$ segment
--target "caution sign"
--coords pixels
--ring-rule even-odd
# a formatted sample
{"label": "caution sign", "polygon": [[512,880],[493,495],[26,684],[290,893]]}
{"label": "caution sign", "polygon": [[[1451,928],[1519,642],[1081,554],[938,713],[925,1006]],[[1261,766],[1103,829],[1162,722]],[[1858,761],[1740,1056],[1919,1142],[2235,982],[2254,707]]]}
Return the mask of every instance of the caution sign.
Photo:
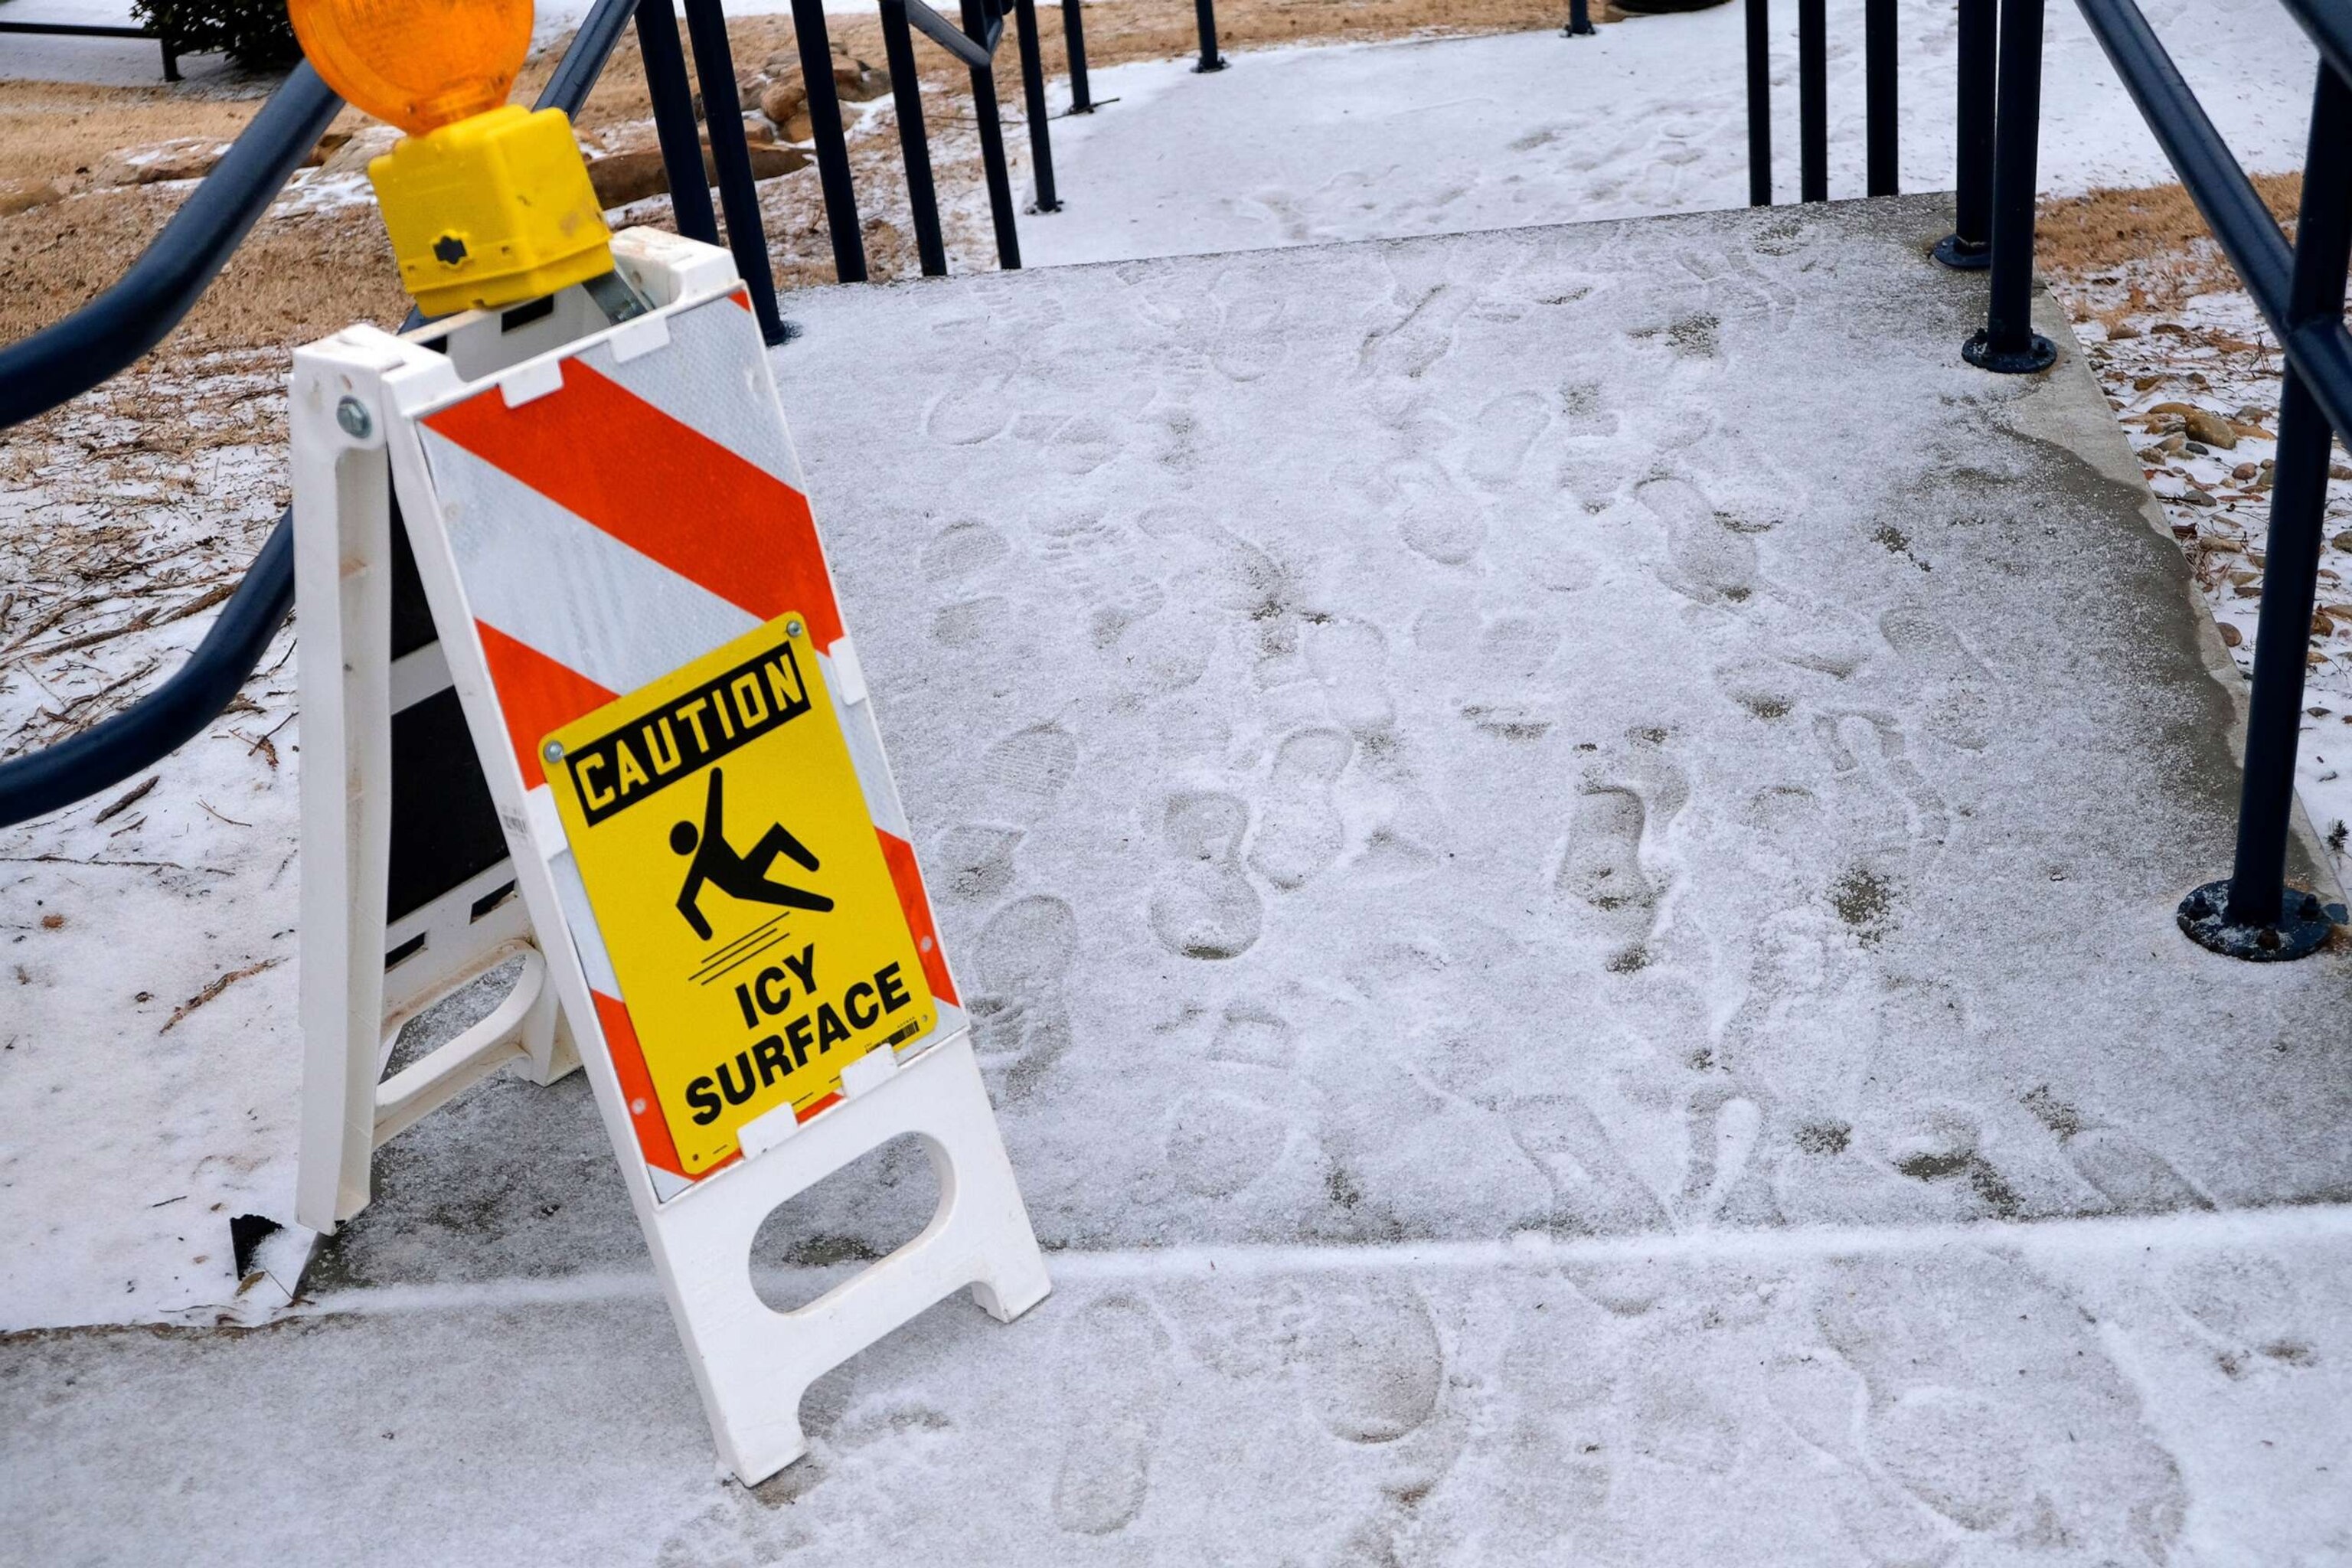
{"label": "caution sign", "polygon": [[936,1007],[859,780],[802,619],[790,614],[550,734],[542,747],[545,769],[664,1117],[687,1174],[696,1176],[733,1154],[742,1124],[788,1103],[800,1114],[838,1093],[842,1068],[868,1052],[922,1037],[935,1026]]}

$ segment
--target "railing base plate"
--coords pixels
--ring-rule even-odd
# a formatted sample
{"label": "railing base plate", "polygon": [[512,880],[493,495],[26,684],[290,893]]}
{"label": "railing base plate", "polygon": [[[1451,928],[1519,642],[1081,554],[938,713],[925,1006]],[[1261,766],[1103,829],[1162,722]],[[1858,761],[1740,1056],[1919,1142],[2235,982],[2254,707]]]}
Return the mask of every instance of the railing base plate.
{"label": "railing base plate", "polygon": [[2176,919],[2182,932],[2210,951],[2252,962],[2276,962],[2301,958],[2317,951],[2347,919],[2344,904],[2326,905],[2314,894],[2289,886],[2284,891],[2283,917],[2276,925],[2251,925],[2231,921],[2227,913],[2231,883],[2227,879],[2199,887],[2182,901]]}
{"label": "railing base plate", "polygon": [[1964,240],[1956,231],[1938,241],[1932,252],[1933,258],[1947,268],[1961,270],[1980,270],[1989,268],[1992,260],[1990,242]]}
{"label": "railing base plate", "polygon": [[2034,374],[2047,369],[2054,363],[2057,350],[2050,340],[2039,334],[2030,334],[2024,347],[1994,351],[1987,331],[1980,330],[1969,338],[1963,349],[1964,359],[1977,367],[1998,374]]}

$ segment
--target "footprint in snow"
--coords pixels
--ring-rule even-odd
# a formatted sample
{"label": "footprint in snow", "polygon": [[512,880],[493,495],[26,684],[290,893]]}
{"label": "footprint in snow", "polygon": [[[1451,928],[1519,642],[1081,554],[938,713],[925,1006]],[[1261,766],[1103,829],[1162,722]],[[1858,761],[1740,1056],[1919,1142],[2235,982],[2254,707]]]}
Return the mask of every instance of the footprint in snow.
{"label": "footprint in snow", "polygon": [[1332,790],[1354,752],[1354,740],[1345,730],[1317,727],[1291,733],[1278,745],[1259,821],[1249,849],[1249,864],[1281,890],[1294,890],[1330,866],[1345,847],[1345,829]]}
{"label": "footprint in snow", "polygon": [[1166,1361],[1172,1341],[1148,1302],[1128,1294],[1116,1294],[1088,1303],[1064,1332],[1062,1386],[1068,1433],[1052,1489],[1051,1510],[1055,1524],[1067,1532],[1097,1536],[1113,1534],[1132,1523],[1145,1506],[1167,1391]]}
{"label": "footprint in snow", "polygon": [[[2063,1552],[2081,1562],[2167,1562],[2183,1530],[2187,1496],[2178,1464],[2152,1437],[2132,1383],[2109,1357],[2095,1317],[2014,1256],[1950,1248],[1928,1257],[1850,1258],[1832,1263],[1814,1292],[1814,1320],[1823,1339],[1860,1376],[1866,1391],[1861,1445],[1862,1463],[1939,1517],[1944,1537],[2013,1552]],[[1869,1516],[1858,1508],[1847,1516],[1850,1530]]]}
{"label": "footprint in snow", "polygon": [[1056,896],[1029,895],[1003,907],[987,919],[974,942],[967,1006],[971,1016],[974,1047],[983,1067],[1002,1075],[1002,1093],[1006,1100],[1020,1100],[1070,1045],[1072,1032],[1065,982],[1075,954],[1076,921],[1070,904]]}
{"label": "footprint in snow", "polygon": [[1221,960],[1237,957],[1256,943],[1263,925],[1263,900],[1241,868],[1239,848],[1248,826],[1248,807],[1237,797],[1221,791],[1192,791],[1177,795],[1167,803],[1162,826],[1167,861],[1149,898],[1149,920],[1155,936],[1170,952],[1194,959]]}

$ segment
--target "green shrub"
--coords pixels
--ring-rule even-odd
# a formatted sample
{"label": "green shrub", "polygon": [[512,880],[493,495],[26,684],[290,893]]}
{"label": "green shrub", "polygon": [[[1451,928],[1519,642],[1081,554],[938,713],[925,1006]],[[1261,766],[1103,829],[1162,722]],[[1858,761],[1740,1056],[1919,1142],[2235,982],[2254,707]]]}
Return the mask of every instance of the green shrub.
{"label": "green shrub", "polygon": [[225,52],[238,65],[257,69],[289,67],[299,58],[299,48],[288,16],[286,0],[132,0],[132,13],[139,21],[171,37],[177,50],[184,53]]}

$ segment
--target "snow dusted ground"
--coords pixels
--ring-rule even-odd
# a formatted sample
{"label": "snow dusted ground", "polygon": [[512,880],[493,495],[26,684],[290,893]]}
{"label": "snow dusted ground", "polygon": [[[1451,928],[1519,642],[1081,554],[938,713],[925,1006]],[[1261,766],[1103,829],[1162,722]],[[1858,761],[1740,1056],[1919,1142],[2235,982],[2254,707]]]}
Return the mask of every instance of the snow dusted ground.
{"label": "snow dusted ground", "polygon": [[[36,1556],[111,1555],[160,1541],[197,1563],[331,1547],[348,1559],[1311,1563],[2331,1562],[2352,1551],[2344,954],[2264,969],[2203,955],[2169,929],[2172,901],[2228,853],[2227,660],[2081,357],[2035,383],[1978,377],[1948,353],[1977,291],[1919,258],[1944,215],[1933,200],[1177,260],[802,295],[778,368],[975,1017],[993,1094],[1060,1289],[1009,1329],[950,1302],[825,1382],[809,1402],[815,1456],[754,1492],[721,1484],[583,1086],[493,1082],[386,1150],[377,1199],[321,1258],[310,1309],[252,1333],[23,1335],[0,1367],[0,1501]],[[892,1160],[793,1206],[755,1260],[779,1301],[910,1234],[925,1207],[919,1163]]]}
{"label": "snow dusted ground", "polygon": [[[312,1311],[257,1333],[23,1335],[0,1352],[0,1510],[48,1556],[237,1562],[280,1551],[681,1562],[938,1560],[1505,1563],[1538,1560],[1928,1563],[2352,1561],[2343,957],[2258,972],[2185,950],[2168,910],[2228,858],[2227,665],[2079,360],[2042,386],[1990,382],[1954,361],[1979,287],[1916,262],[1934,214],[1911,205],[1171,263],[795,297],[804,337],[776,362],[975,1012],[997,1099],[1061,1291],[1011,1330],[951,1302],[827,1382],[810,1405],[818,1455],[755,1494],[711,1483],[706,1436],[583,1087],[491,1082],[386,1149],[378,1201],[320,1259]],[[0,1325],[260,1317],[285,1297],[227,1276],[226,1215],[287,1206],[296,1075],[289,961],[298,736],[281,665],[228,734],[168,762],[142,800],[0,836],[12,982],[0,1013]],[[1548,195],[1429,196],[1468,118],[1349,198],[1291,190],[1295,218],[1151,205],[1186,176],[1118,156],[1118,115],[1216,121],[1181,100],[1252,82],[1256,114],[1295,115],[1305,72],[1374,49],[1257,56],[1056,127],[1071,212],[1024,222],[1028,250],[1250,227],[1254,246],[1538,213]],[[759,1259],[781,1292],[812,1293],[808,1263],[887,1247],[919,1223],[919,1163],[793,1212]],[[2300,141],[2305,60],[2250,8],[2191,69],[2268,58],[2272,84],[2213,101],[2255,167]],[[103,584],[90,563],[36,557],[73,452],[16,489],[9,576],[51,597]],[[9,728],[188,644],[205,622],[158,618],[52,694],[0,673]],[[1719,129],[1650,198],[1682,206],[1719,176],[1744,200],[1734,85]],[[217,529],[252,479],[188,467],[173,528]],[[2123,113],[2052,184],[2136,179]],[[1475,39],[1391,79],[1394,94],[1502,69]],[[1696,38],[1714,14],[1605,29],[1612,40]],[[152,537],[149,497],[124,489],[121,554]],[[1579,115],[1636,128],[1639,102],[1597,90]],[[1323,155],[1369,169],[1382,142],[1360,136]],[[226,558],[243,559],[266,515],[244,509]]]}
{"label": "snow dusted ground", "polygon": [[685,1364],[649,1278],[516,1282],[496,1291],[346,1294],[338,1313],[240,1334],[27,1336],[0,1363],[0,1497],[26,1560],[157,1561],[132,1543],[170,1543],[172,1562],[759,1563],[1178,1564],[1698,1564],[2337,1563],[2347,1559],[2347,1255],[2341,1212],[1981,1227],[1969,1235],[1698,1237],[1683,1243],[1545,1243],[1064,1255],[1054,1298],[1010,1330],[956,1300],[820,1383],[804,1407],[813,1454],[756,1491],[717,1481]]}
{"label": "snow dusted ground", "polygon": [[[1633,20],[1579,41],[1541,35],[1267,51],[1207,78],[1177,62],[1133,63],[1095,73],[1094,96],[1116,106],[1053,124],[1062,212],[1024,220],[1024,260],[1048,265],[1735,207],[1747,202],[1743,13],[1727,5],[1692,16]],[[2315,50],[2275,0],[2157,0],[2143,7],[2241,163],[2258,174],[2301,167]],[[2243,293],[2223,285],[2185,312],[2142,312],[2135,346],[2097,356],[2120,407],[2141,409],[2189,398],[2223,414],[2278,405],[2278,358],[2271,336]],[[2173,174],[2074,7],[2048,10],[2040,188],[2057,195],[2171,182]],[[2329,552],[2320,602],[2345,604],[2328,655],[2311,670],[2312,720],[2298,772],[2303,798],[2323,835],[2352,818],[2352,732],[2329,750],[2330,729],[2352,719],[2352,469],[2337,480],[2329,533],[2348,542]],[[1951,5],[1906,0],[1899,9],[1902,178],[1906,189],[1947,189],[1952,182],[1955,22]],[[2236,658],[2250,668],[2256,595],[2246,546],[2259,555],[2267,503],[2249,491],[2207,513],[2199,500],[2171,507],[2190,539],[2203,522],[2200,575],[2219,619],[2244,635]],[[1860,5],[1832,6],[1829,49],[1832,194],[1860,194],[1864,154]],[[1795,7],[1779,6],[1773,61],[1777,199],[1796,198]],[[2271,457],[2275,443],[2253,437],[2239,451],[2149,470],[2163,499],[2226,488],[2234,467]],[[2249,352],[2219,354],[2148,330],[2184,322],[2239,339]],[[2080,289],[2104,310],[2122,289]]]}
{"label": "snow dusted ground", "polygon": [[[0,837],[0,1324],[164,1315],[197,1305],[242,1309],[226,1229],[231,1215],[279,1204],[295,1133],[299,1069],[292,1039],[298,737],[289,626],[234,706],[189,743],[122,787]],[[0,724],[6,755],[32,749],[116,709],[182,663],[278,516],[273,491],[284,463],[281,383],[269,355],[126,374],[37,433],[16,433],[0,451]],[[177,448],[159,451],[134,409],[152,399],[185,405]]]}

